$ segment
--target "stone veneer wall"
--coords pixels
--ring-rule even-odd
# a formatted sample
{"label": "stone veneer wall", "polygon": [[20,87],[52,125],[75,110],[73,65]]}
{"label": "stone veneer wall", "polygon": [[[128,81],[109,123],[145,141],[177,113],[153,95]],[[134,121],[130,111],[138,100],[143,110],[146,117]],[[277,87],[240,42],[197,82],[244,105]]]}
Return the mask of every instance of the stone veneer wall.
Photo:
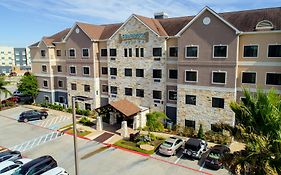
{"label": "stone veneer wall", "polygon": [[[117,86],[118,93],[116,98],[109,97],[109,102],[119,100],[125,98],[137,105],[148,107],[153,110],[164,111],[164,108],[166,96],[166,52],[166,41],[164,37],[160,38],[144,25],[139,21],[136,18],[132,17],[126,24],[107,44],[107,49],[113,48],[117,48],[117,55],[116,60],[112,61],[108,55],[108,68],[117,68],[117,75],[116,79],[111,79],[110,70],[108,75],[109,95],[110,93],[110,86]],[[149,39],[150,40],[139,43],[137,40],[130,40],[132,41],[136,41],[136,43],[126,44],[126,40],[120,43],[119,34],[126,34],[143,33],[148,31]],[[162,91],[162,99],[163,103],[157,103],[157,106],[154,105],[153,94],[153,90],[157,90]],[[162,47],[162,56],[160,61],[155,61],[152,52],[154,47]],[[162,69],[162,75],[161,82],[154,82],[153,75],[153,69]],[[135,47],[144,48],[144,57],[135,57]],[[133,53],[133,57],[124,57],[124,48],[132,48]],[[132,68],[132,77],[124,77],[124,68]],[[124,92],[126,87],[133,88],[133,96],[125,96]],[[136,89],[144,89],[144,98],[136,97]],[[144,77],[136,77],[136,69],[144,69]]]}
{"label": "stone veneer wall", "polygon": [[[196,129],[198,129],[200,124],[202,124],[205,130],[211,130],[211,124],[216,124],[214,123],[221,122],[226,123],[232,125],[234,124],[234,114],[230,108],[229,105],[231,101],[235,101],[235,93],[234,89],[227,88],[219,88],[215,89],[209,86],[209,90],[203,89],[198,87],[185,85],[178,85],[177,113],[177,124],[184,126],[185,124],[185,119],[195,121]],[[224,109],[220,108],[212,108],[212,97],[224,98]],[[196,95],[196,105],[185,104],[185,95]]]}

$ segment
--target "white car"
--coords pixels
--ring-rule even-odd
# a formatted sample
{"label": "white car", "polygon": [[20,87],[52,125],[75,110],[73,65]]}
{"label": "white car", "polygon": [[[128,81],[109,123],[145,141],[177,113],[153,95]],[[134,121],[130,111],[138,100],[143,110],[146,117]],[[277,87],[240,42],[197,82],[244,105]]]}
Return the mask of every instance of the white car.
{"label": "white car", "polygon": [[17,90],[13,92],[14,97],[15,96],[20,96],[24,94],[18,90]]}
{"label": "white car", "polygon": [[32,160],[33,159],[19,159],[13,162],[14,161],[6,161],[0,164],[0,175],[10,175],[14,172],[20,167],[24,164]]}
{"label": "white car", "polygon": [[64,168],[58,167],[54,167],[56,168],[51,169],[48,171],[40,175],[69,175]]}

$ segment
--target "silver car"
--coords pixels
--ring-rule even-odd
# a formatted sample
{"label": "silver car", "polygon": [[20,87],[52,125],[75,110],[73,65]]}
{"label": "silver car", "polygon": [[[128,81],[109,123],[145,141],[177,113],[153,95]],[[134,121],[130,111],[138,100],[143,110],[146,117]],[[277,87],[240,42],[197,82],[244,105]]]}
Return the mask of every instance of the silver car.
{"label": "silver car", "polygon": [[170,156],[174,155],[180,150],[184,143],[185,142],[181,139],[176,137],[171,137],[167,139],[160,145],[159,150],[159,152],[164,155]]}

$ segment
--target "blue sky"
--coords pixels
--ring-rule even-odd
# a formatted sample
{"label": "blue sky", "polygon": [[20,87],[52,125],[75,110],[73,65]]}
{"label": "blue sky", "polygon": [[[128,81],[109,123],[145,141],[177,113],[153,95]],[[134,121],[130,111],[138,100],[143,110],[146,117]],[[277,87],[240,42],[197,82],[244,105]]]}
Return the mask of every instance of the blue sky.
{"label": "blue sky", "polygon": [[153,17],[154,12],[158,12],[163,11],[168,13],[169,17],[196,15],[204,6],[208,6],[217,12],[233,11],[281,6],[281,0],[0,0],[0,19],[1,23],[0,34],[0,45],[2,46],[25,47],[39,40],[44,36],[49,36],[65,28],[70,27],[77,21],[99,24],[105,24],[110,23],[123,22],[133,13],[149,17]]}

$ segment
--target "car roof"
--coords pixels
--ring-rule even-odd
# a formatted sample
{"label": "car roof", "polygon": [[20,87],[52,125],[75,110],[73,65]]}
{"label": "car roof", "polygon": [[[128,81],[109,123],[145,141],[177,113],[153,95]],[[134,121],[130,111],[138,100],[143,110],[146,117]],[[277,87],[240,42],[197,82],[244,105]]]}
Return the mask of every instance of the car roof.
{"label": "car roof", "polygon": [[165,140],[165,141],[173,143],[174,142],[180,138],[172,137],[170,137]]}
{"label": "car roof", "polygon": [[0,170],[1,170],[7,167],[8,166],[15,164],[13,161],[7,161],[9,160],[2,162],[0,164]]}
{"label": "car roof", "polygon": [[30,167],[38,163],[48,159],[49,160],[50,159],[54,159],[50,156],[46,155],[47,156],[42,156],[35,159],[23,165],[22,167]]}
{"label": "car roof", "polygon": [[32,159],[22,158],[24,159],[19,159],[13,162],[16,162],[14,163],[20,162],[21,164],[25,164],[31,161],[32,161]]}
{"label": "car roof", "polygon": [[193,145],[197,146],[201,144],[200,143],[203,141],[200,139],[191,138],[187,140],[186,144]]}
{"label": "car roof", "polygon": [[61,173],[65,171],[65,169],[61,167],[56,167],[52,169],[51,169],[41,175],[55,175],[59,173]]}
{"label": "car roof", "polygon": [[17,151],[5,150],[7,151],[0,152],[0,157],[13,154],[21,154],[19,153],[21,152]]}

